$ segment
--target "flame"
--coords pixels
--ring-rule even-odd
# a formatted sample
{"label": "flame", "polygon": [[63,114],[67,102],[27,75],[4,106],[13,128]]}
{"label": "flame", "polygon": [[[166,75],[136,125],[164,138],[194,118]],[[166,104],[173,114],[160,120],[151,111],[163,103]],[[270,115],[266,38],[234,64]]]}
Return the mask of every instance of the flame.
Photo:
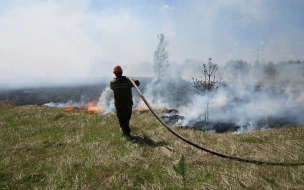
{"label": "flame", "polygon": [[[148,108],[144,102],[141,98],[142,97],[138,97],[137,100],[139,103],[137,107],[136,106],[135,111],[141,111],[139,112],[146,111],[148,110]],[[151,102],[152,102],[153,98],[147,98],[148,100],[146,101]]]}
{"label": "flame", "polygon": [[62,109],[65,111],[70,111],[74,110],[73,106],[67,106]]}
{"label": "flame", "polygon": [[96,114],[100,111],[99,110],[96,106],[95,107],[93,102],[92,102],[90,102],[86,105],[85,110],[85,111],[89,113],[90,114]]}
{"label": "flame", "polygon": [[103,110],[103,108],[97,108],[99,107],[95,106],[96,102],[99,102],[97,101],[92,101],[90,102],[84,106],[76,107],[71,106],[67,106],[63,108],[63,111],[84,111],[90,114],[98,114],[99,112]]}

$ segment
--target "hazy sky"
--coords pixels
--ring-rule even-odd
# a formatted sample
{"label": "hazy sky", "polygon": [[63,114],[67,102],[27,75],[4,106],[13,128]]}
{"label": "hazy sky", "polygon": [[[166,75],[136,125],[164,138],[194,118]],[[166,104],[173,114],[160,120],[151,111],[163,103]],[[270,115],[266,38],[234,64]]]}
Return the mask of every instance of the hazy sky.
{"label": "hazy sky", "polygon": [[304,60],[304,0],[119,0],[4,0],[0,0],[0,80],[7,77],[53,77],[57,76],[70,77],[105,76],[113,76],[111,71],[114,64],[121,64],[126,72],[134,76],[142,76],[141,71],[149,73],[153,69],[148,63],[153,61],[153,53],[158,43],[157,34],[163,32],[170,44],[168,48],[170,61],[180,63],[189,58],[200,60],[207,60],[210,55],[215,63],[222,64],[231,59],[242,59],[252,62],[257,59],[257,49],[259,49],[259,59],[270,61]]}

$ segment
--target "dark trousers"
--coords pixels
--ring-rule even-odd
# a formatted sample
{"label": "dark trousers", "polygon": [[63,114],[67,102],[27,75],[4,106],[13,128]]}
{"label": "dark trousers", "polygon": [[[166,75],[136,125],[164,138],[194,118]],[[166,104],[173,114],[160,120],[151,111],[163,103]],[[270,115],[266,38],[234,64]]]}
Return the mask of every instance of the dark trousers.
{"label": "dark trousers", "polygon": [[116,115],[119,121],[120,126],[123,133],[123,134],[128,135],[130,134],[131,130],[129,125],[132,113],[132,105],[127,105],[129,106],[116,106]]}

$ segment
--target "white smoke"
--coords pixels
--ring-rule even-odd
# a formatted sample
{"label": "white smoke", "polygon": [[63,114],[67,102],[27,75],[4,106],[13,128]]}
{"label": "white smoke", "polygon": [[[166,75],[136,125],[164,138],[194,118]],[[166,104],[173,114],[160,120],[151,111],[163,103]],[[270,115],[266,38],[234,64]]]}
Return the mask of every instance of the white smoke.
{"label": "white smoke", "polygon": [[[298,65],[284,63],[283,66],[276,65],[277,69],[274,75],[265,74],[264,68],[266,64],[263,64],[257,68],[250,66],[250,70],[245,73],[234,73],[224,72],[226,68],[222,68],[216,76],[223,78],[222,85],[210,100],[209,105],[209,119],[210,123],[222,123],[237,126],[237,132],[243,132],[253,130],[258,128],[276,126],[280,127],[288,124],[288,122],[295,123],[299,123],[303,122],[304,99],[304,88],[302,82],[304,69]],[[141,78],[133,77],[141,82],[139,88],[153,109],[160,110],[165,108],[168,110],[173,109],[178,110],[179,117],[175,122],[176,125],[183,126],[204,126],[203,122],[205,118],[206,106],[206,95],[192,86],[192,81],[183,80],[180,72],[177,77],[164,77],[160,79],[150,78]],[[115,113],[113,94],[111,89],[107,86],[99,96],[99,101],[97,105],[101,113]],[[133,88],[133,94],[134,110],[148,109],[141,100],[137,92]],[[56,107],[73,106],[79,106],[74,102],[68,102],[66,103],[50,103],[45,105]],[[197,69],[192,73],[199,73],[203,77],[201,70]],[[167,117],[171,114],[163,114]],[[188,60],[187,64],[192,64]],[[212,124],[210,128],[212,131]]]}
{"label": "white smoke", "polygon": [[105,113],[114,112],[115,108],[114,106],[113,91],[109,88],[111,87],[107,87],[101,94],[99,100],[98,105],[97,103],[97,108],[99,109],[101,113]]}
{"label": "white smoke", "polygon": [[[252,62],[256,59],[258,48],[260,58],[271,59],[275,61],[294,59],[299,60],[303,59],[303,27],[301,17],[303,10],[302,1],[264,1],[260,0],[252,1],[219,0],[209,1],[184,1],[177,3],[173,1],[166,4],[161,1],[115,1],[111,2],[105,1],[80,0],[76,1],[71,0],[59,1],[43,0],[13,1],[1,1],[0,14],[0,38],[0,76],[8,78],[29,77],[69,77],[110,76],[113,64],[123,64],[130,67],[125,69],[130,74],[144,77],[151,74],[148,67],[142,68],[141,63],[151,62],[152,56],[157,44],[157,33],[164,33],[170,44],[168,48],[169,60],[178,64],[184,60],[190,58],[198,61],[212,54],[215,61],[221,63],[230,59],[246,59]],[[178,70],[173,68],[172,72],[181,77],[189,76],[195,65],[188,65]]]}
{"label": "white smoke", "polygon": [[76,103],[70,100],[71,101],[69,101],[65,103],[56,103],[52,102],[44,104],[45,106],[57,108],[63,108],[68,106],[77,107],[79,106],[79,103]]}

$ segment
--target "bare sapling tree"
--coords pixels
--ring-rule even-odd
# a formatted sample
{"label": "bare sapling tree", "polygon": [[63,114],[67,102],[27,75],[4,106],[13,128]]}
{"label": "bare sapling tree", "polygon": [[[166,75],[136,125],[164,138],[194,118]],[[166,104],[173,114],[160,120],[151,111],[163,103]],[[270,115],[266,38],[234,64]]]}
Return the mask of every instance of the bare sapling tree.
{"label": "bare sapling tree", "polygon": [[206,64],[204,63],[203,65],[204,69],[203,71],[204,79],[200,80],[192,78],[193,82],[193,84],[192,85],[203,93],[206,97],[206,102],[205,121],[205,125],[208,125],[209,121],[209,105],[211,100],[218,89],[221,85],[221,80],[223,79],[217,80],[215,78],[215,74],[218,69],[218,68],[217,64],[212,63],[212,58],[209,58],[208,63]]}
{"label": "bare sapling tree", "polygon": [[157,36],[159,40],[158,46],[154,52],[153,67],[155,75],[158,78],[162,77],[165,73],[169,65],[169,60],[168,62],[169,55],[167,49],[167,47],[169,43],[165,38],[164,33],[163,35],[162,33]]}

